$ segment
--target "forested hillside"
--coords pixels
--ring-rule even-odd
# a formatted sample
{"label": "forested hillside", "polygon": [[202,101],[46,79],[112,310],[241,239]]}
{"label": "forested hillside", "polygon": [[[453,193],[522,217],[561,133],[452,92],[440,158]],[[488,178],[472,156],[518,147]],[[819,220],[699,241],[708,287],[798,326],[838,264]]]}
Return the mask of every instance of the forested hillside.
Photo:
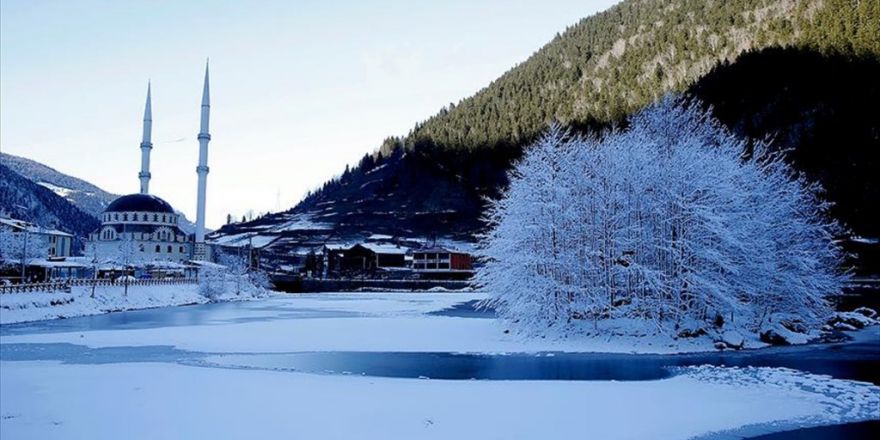
{"label": "forested hillside", "polygon": [[[814,153],[794,157],[796,165],[827,184],[831,198],[848,198],[835,210],[858,234],[876,234],[876,212],[867,208],[869,200],[846,192],[855,190],[879,174],[876,163],[858,155],[857,149],[877,147],[880,122],[865,115],[854,117],[867,102],[876,101],[877,76],[872,76],[880,49],[880,2],[837,0],[791,0],[783,1],[629,0],[568,28],[529,58],[473,96],[441,110],[436,116],[416,125],[406,138],[388,138],[376,152],[366,155],[356,167],[327,182],[288,212],[270,215],[250,223],[230,225],[220,230],[220,235],[265,230],[269,224],[279,228],[293,216],[318,219],[340,234],[376,233],[467,238],[479,231],[486,198],[495,198],[507,182],[506,173],[528,143],[554,120],[587,132],[625,122],[625,116],[668,93],[692,93],[725,111],[718,116],[744,135],[780,138],[780,148],[808,149]],[[842,151],[834,132],[858,132],[858,143],[833,161],[823,160]],[[861,161],[854,173],[845,166],[854,160]],[[732,105],[731,97],[741,97],[740,105]],[[851,72],[870,72],[853,78]],[[768,48],[786,48],[780,51],[763,51]],[[772,117],[778,111],[786,116]]]}
{"label": "forested hillside", "polygon": [[474,148],[521,143],[529,140],[553,120],[576,125],[594,121],[615,121],[643,107],[668,91],[682,91],[719,62],[732,61],[742,52],[773,46],[795,46],[825,53],[880,54],[880,2],[840,0],[635,0],[623,2],[602,13],[586,18],[559,35],[525,62],[515,67],[472,97],[448,107],[432,118],[418,125],[406,140],[407,146],[427,142],[450,148]]}
{"label": "forested hillside", "polygon": [[83,237],[98,228],[99,222],[96,218],[82,211],[65,199],[46,188],[33,182],[13,171],[4,165],[0,163],[0,212],[11,217],[28,221],[39,225],[59,229]]}

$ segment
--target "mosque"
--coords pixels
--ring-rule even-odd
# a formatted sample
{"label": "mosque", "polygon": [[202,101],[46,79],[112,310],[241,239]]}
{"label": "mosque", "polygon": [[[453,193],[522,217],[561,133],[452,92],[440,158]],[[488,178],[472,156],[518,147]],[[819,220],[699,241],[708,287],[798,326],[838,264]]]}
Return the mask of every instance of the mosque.
{"label": "mosque", "polygon": [[180,217],[169,203],[159,197],[149,193],[150,173],[150,154],[153,147],[151,140],[152,123],[151,106],[151,85],[148,86],[143,125],[143,135],[140,147],[141,151],[140,192],[119,197],[108,205],[101,217],[101,226],[89,236],[86,246],[88,256],[94,255],[103,260],[111,260],[120,263],[130,263],[156,261],[182,262],[192,260],[206,260],[210,259],[209,250],[205,243],[205,215],[207,175],[209,171],[207,164],[208,143],[211,138],[209,131],[210,100],[209,95],[209,72],[206,64],[201,110],[201,120],[198,138],[200,149],[197,169],[198,183],[196,228],[194,236],[188,236],[179,226]]}

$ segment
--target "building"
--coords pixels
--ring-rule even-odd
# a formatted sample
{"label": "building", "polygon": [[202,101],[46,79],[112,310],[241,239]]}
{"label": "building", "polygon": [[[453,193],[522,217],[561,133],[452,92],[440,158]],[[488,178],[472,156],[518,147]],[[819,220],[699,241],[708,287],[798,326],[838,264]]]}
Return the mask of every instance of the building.
{"label": "building", "polygon": [[204,240],[205,226],[206,182],[208,173],[207,158],[207,149],[210,138],[209,129],[210,102],[209,95],[209,72],[206,64],[201,110],[200,130],[198,135],[199,145],[199,162],[196,170],[198,175],[196,232],[194,237],[189,237],[179,226],[180,216],[171,205],[160,197],[150,194],[149,187],[151,177],[150,168],[150,156],[153,146],[152,141],[151,83],[148,87],[144,114],[142,143],[140,143],[141,169],[138,175],[140,192],[119,197],[107,207],[101,217],[101,227],[90,235],[86,247],[87,256],[128,265],[143,262],[159,261],[180,262],[191,260],[204,260],[211,257]]}
{"label": "building", "polygon": [[42,227],[22,220],[0,217],[0,280],[7,280],[12,282],[41,281],[57,278],[69,278],[83,274],[84,266],[71,258],[73,235],[54,229]]}
{"label": "building", "polygon": [[96,256],[101,260],[114,260],[118,262],[129,263],[158,260],[182,262],[191,259],[192,245],[186,234],[179,226],[179,216],[168,203],[159,197],[147,194],[131,194],[116,199],[106,208],[101,218],[102,226],[90,235],[86,256]]}
{"label": "building", "polygon": [[4,217],[0,217],[0,233],[4,234],[3,242],[0,246],[0,256],[10,259],[21,259],[21,255],[15,255],[24,253],[29,258],[43,258],[66,257],[71,256],[73,240],[73,235],[56,229],[46,228],[21,220]]}
{"label": "building", "polygon": [[468,253],[438,246],[421,249],[413,251],[413,272],[424,278],[467,278],[473,275],[473,262],[471,257]]}
{"label": "building", "polygon": [[328,276],[357,273],[384,271],[396,271],[407,270],[406,257],[409,249],[389,244],[361,243],[348,247],[326,246],[324,252],[326,258]]}

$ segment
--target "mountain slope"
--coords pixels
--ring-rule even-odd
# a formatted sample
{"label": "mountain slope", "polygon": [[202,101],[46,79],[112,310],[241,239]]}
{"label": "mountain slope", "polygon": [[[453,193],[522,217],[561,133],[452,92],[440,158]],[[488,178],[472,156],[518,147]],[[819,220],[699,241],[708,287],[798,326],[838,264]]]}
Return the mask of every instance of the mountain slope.
{"label": "mountain slope", "polygon": [[[86,213],[98,219],[108,204],[120,196],[108,192],[86,181],[60,172],[39,162],[29,159],[0,152],[0,163],[25,178],[48,189],[67,200]],[[187,219],[182,213],[178,212],[181,216],[181,228],[188,233],[194,233],[195,225]]]}
{"label": "mountain slope", "polygon": [[51,190],[56,194],[66,199],[85,212],[97,218],[103,211],[118,195],[107,192],[88,182],[62,173],[41,163],[25,158],[4,153],[0,153],[0,163],[22,176],[34,182]]}
{"label": "mountain slope", "polygon": [[[376,154],[364,156],[359,166],[330,181],[287,212],[269,215],[253,222],[226,226],[216,236],[250,233],[290,235],[286,248],[302,242],[303,227],[287,228],[293,218],[320,222],[323,236],[348,237],[376,233],[408,236],[470,238],[482,227],[480,217],[486,197],[496,197],[506,184],[506,172],[528,143],[555,119],[585,131],[623,122],[626,115],[668,92],[684,92],[719,63],[729,66],[742,52],[772,47],[801,48],[820,57],[841,53],[844,60],[857,55],[874,60],[880,52],[880,9],[877,2],[851,2],[843,0],[749,0],[721,1],[689,0],[630,0],[579,22],[472,97],[452,105],[416,127],[405,139],[388,138]],[[770,119],[758,130],[746,133],[763,137],[783,128]],[[739,114],[728,121],[735,125],[735,118],[748,118],[749,114]],[[762,90],[762,96],[773,96],[774,90]],[[798,149],[797,141],[785,145]],[[786,86],[778,81],[770,88]],[[838,76],[835,81],[848,81]]]}
{"label": "mountain slope", "polygon": [[530,140],[554,119],[570,125],[592,121],[613,122],[643,107],[669,91],[682,91],[719,62],[732,61],[742,52],[774,46],[797,46],[821,52],[843,52],[858,54],[880,54],[880,2],[841,0],[633,0],[623,2],[606,11],[584,19],[558,36],[523,63],[513,68],[472,97],[418,125],[406,140],[408,145],[427,142],[449,148],[476,148],[508,143],[519,144]]}
{"label": "mountain slope", "polygon": [[99,226],[98,219],[84,212],[65,199],[46,188],[33,182],[13,171],[5,165],[0,164],[0,212],[12,217],[28,221],[42,226],[49,227],[65,231],[81,237],[85,237]]}

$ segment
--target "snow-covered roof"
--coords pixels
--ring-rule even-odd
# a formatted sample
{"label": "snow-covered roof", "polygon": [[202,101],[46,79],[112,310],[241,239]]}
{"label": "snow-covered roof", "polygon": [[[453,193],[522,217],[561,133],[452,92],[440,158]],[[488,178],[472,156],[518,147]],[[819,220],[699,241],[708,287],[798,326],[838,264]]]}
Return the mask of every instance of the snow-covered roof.
{"label": "snow-covered roof", "polygon": [[371,234],[367,239],[367,241],[375,241],[390,240],[393,238],[391,235],[383,234]]}
{"label": "snow-covered roof", "polygon": [[417,249],[412,252],[417,253],[448,253],[463,254],[467,254],[468,252],[447,247],[441,246],[434,246],[426,248]]}
{"label": "snow-covered roof", "polygon": [[49,228],[45,228],[26,221],[10,218],[0,217],[0,224],[6,225],[15,229],[32,233],[72,237],[71,234],[58,230]]}
{"label": "snow-covered roof", "polygon": [[402,255],[407,253],[408,249],[391,244],[364,243],[361,246],[368,249],[373,252],[379,254],[398,254]]}
{"label": "snow-covered roof", "polygon": [[150,268],[167,269],[185,269],[188,265],[182,263],[170,261],[157,260],[138,264],[136,265]]}

